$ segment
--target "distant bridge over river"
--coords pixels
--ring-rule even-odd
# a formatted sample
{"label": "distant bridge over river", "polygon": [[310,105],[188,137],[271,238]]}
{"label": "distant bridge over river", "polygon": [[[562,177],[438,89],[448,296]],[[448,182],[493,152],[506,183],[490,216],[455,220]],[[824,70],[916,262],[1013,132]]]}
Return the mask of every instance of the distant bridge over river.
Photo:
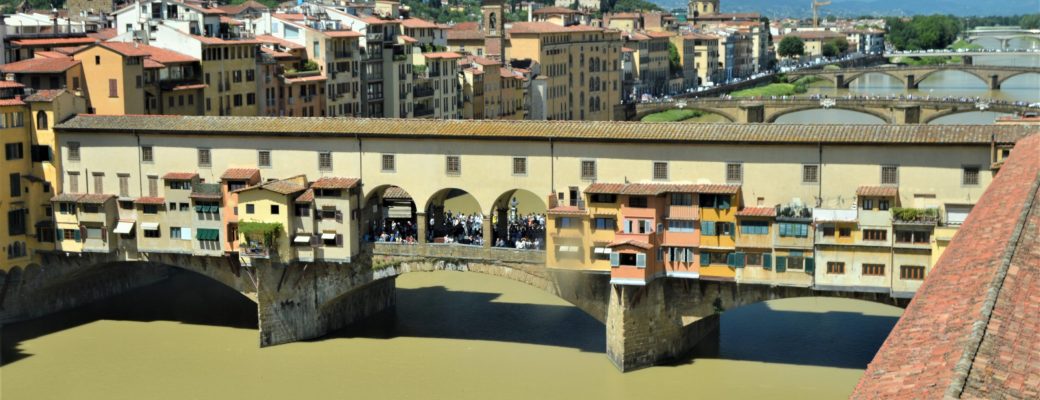
{"label": "distant bridge over river", "polygon": [[848,88],[850,83],[868,74],[884,74],[892,77],[904,83],[907,89],[916,89],[920,83],[933,74],[946,71],[961,71],[977,77],[988,85],[993,90],[999,89],[1006,80],[1019,75],[1028,74],[1040,74],[1040,67],[997,66],[979,65],[951,65],[897,66],[858,68],[835,70],[806,70],[790,72],[786,75],[792,79],[808,76],[814,76],[834,82],[837,88]]}

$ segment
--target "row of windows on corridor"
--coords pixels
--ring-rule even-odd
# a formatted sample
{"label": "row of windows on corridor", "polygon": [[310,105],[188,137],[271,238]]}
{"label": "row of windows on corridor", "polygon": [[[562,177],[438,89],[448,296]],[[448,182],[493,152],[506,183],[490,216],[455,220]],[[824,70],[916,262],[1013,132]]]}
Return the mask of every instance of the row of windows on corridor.
{"label": "row of windows on corridor", "polygon": [[[726,163],[725,169],[726,181],[730,183],[740,183],[743,179],[743,163]],[[898,165],[882,165],[880,172],[880,184],[898,184]],[[971,186],[979,184],[980,166],[963,166],[962,171],[962,185]],[[820,177],[819,165],[802,165],[802,183],[819,183]],[[582,160],[580,166],[581,179],[595,180],[597,176],[597,162],[593,160]],[[652,165],[653,180],[669,180],[669,161],[655,161]],[[445,166],[446,173],[454,175],[462,174],[461,155],[446,155]],[[527,175],[527,157],[513,157],[512,170],[514,175]],[[381,164],[383,172],[396,172],[396,157],[392,154],[382,154]],[[199,148],[197,158],[199,167],[208,167],[212,166],[211,149]],[[271,150],[258,150],[257,162],[259,167],[272,167]],[[332,161],[331,152],[318,152],[319,169],[332,170]],[[80,144],[76,142],[68,142],[69,160],[80,160]],[[142,146],[142,162],[154,162],[154,152],[152,146]]]}

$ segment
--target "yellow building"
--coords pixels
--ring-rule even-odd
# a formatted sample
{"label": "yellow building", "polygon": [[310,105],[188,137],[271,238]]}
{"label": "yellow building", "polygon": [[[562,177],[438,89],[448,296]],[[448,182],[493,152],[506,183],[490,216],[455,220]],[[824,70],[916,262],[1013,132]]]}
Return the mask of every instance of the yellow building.
{"label": "yellow building", "polygon": [[238,234],[241,241],[239,248],[243,263],[250,264],[252,258],[272,258],[287,262],[295,258],[290,244],[293,239],[289,236],[293,230],[290,220],[295,204],[294,200],[306,190],[306,176],[300,175],[288,179],[271,181],[258,185],[237,190],[238,200],[237,210],[238,220]]}
{"label": "yellow building", "polygon": [[545,115],[548,120],[590,120],[606,121],[614,119],[614,106],[620,103],[619,65],[616,61],[620,58],[621,44],[619,35],[614,31],[586,26],[563,27],[545,22],[520,22],[512,24],[508,31],[509,37],[507,59],[529,59],[539,64],[540,75],[546,77]]}
{"label": "yellow building", "polygon": [[31,261],[30,212],[33,205],[33,186],[41,186],[29,184],[32,171],[31,153],[32,141],[27,105],[19,98],[0,99],[0,134],[4,147],[4,158],[0,160],[0,168],[3,172],[2,177],[4,190],[0,190],[0,228],[0,269],[6,271],[16,267],[24,268]]}
{"label": "yellow building", "polygon": [[695,70],[699,80],[698,84],[702,86],[710,82],[719,82],[721,76],[719,74],[719,36],[696,33],[691,33],[683,35],[693,39],[693,51],[692,56]]}
{"label": "yellow building", "polygon": [[133,43],[113,42],[102,42],[82,48],[71,56],[81,62],[85,79],[85,95],[88,99],[91,110],[94,114],[111,115],[145,114],[144,60],[149,54],[139,49]]}

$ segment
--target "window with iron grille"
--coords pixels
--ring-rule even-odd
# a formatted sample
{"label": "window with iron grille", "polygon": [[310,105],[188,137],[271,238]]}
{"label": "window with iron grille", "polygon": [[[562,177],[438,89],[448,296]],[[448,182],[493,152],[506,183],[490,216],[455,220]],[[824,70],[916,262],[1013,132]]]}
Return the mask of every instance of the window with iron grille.
{"label": "window with iron grille", "polygon": [[862,264],[862,274],[865,276],[884,276],[885,266],[884,264]]}
{"label": "window with iron grille", "polygon": [[845,262],[827,262],[827,274],[845,274]]}
{"label": "window with iron grille", "polygon": [[727,182],[738,183],[742,181],[742,163],[727,163],[726,168],[726,178]]}
{"label": "window with iron grille", "polygon": [[80,160],[80,142],[68,142],[68,151],[69,149],[68,159],[77,161]]}
{"label": "window with iron grille", "polygon": [[395,159],[395,155],[391,154],[383,154],[381,159],[382,163],[382,172],[391,172],[395,171],[396,167]]}
{"label": "window with iron grille", "polygon": [[653,180],[668,180],[668,162],[653,162]]}
{"label": "window with iron grille", "polygon": [[320,152],[318,155],[319,169],[326,171],[332,170],[333,165],[332,160],[332,156],[330,152]]}
{"label": "window with iron grille", "polygon": [[974,186],[979,184],[979,178],[980,170],[978,166],[967,166],[963,168],[963,173],[962,184],[966,186]]}
{"label": "window with iron grille", "polygon": [[152,162],[154,161],[153,156],[153,150],[152,146],[142,146],[141,151],[142,149],[141,155],[142,153],[142,161],[145,162]]}
{"label": "window with iron grille", "polygon": [[524,157],[513,157],[513,175],[527,175],[527,159]]}
{"label": "window with iron grille", "polygon": [[211,155],[209,149],[198,149],[198,166],[203,167],[207,167],[211,166]]}
{"label": "window with iron grille", "polygon": [[461,163],[460,156],[454,155],[446,156],[446,173],[450,175],[461,175]]}
{"label": "window with iron grille", "polygon": [[268,150],[258,150],[258,165],[261,167],[271,167],[271,152]]}
{"label": "window with iron grille", "polygon": [[819,183],[819,165],[803,165],[803,183]]}
{"label": "window with iron grille", "polygon": [[593,160],[582,160],[581,163],[581,168],[580,170],[581,174],[581,178],[587,180],[592,180],[596,179],[596,162]]}
{"label": "window with iron grille", "polygon": [[893,165],[881,166],[881,184],[892,185],[898,184],[898,167]]}
{"label": "window with iron grille", "polygon": [[900,267],[900,279],[915,280],[923,280],[925,276],[925,266],[910,266],[904,265]]}

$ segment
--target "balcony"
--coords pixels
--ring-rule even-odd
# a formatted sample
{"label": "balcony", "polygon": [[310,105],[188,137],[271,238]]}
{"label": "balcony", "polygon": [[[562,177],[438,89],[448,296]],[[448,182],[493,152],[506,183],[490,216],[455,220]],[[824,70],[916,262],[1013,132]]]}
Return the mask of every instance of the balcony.
{"label": "balcony", "polygon": [[940,224],[939,210],[935,208],[927,208],[923,209],[915,208],[904,208],[896,207],[891,209],[892,223],[895,225],[923,225],[934,226]]}
{"label": "balcony", "polygon": [[425,86],[415,86],[413,89],[413,97],[418,98],[429,97],[434,95],[435,91],[433,87]]}
{"label": "balcony", "polygon": [[334,57],[337,58],[353,58],[353,54],[355,54],[351,51],[338,51],[334,52]]}
{"label": "balcony", "polygon": [[421,107],[417,105],[414,109],[413,115],[416,117],[421,117],[428,116],[434,114],[434,110],[433,108],[425,107]]}

